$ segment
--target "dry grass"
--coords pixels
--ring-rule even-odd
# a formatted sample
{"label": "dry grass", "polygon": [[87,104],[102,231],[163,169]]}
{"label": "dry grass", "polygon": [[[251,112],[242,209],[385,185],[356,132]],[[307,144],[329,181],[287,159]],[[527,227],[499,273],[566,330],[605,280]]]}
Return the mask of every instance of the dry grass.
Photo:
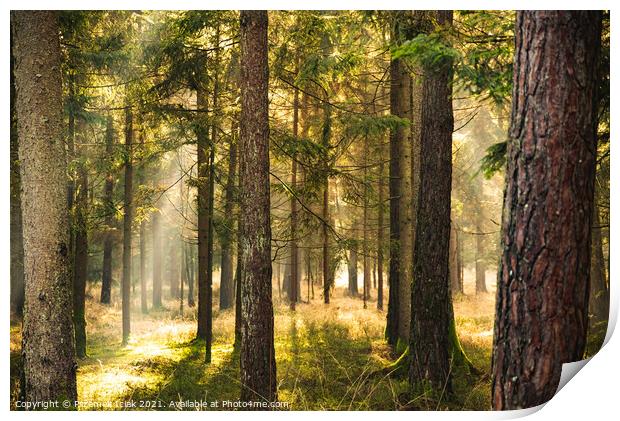
{"label": "dry grass", "polygon": [[[300,303],[294,314],[278,296],[274,297],[275,335],[279,399],[290,403],[292,409],[366,410],[421,409],[487,409],[489,405],[489,378],[472,376],[466,373],[454,372],[454,395],[444,397],[438,402],[410,395],[406,379],[376,374],[396,358],[384,342],[385,313],[376,310],[376,302],[371,300],[365,310],[361,300],[345,297],[343,290],[337,289],[330,305],[324,305],[318,296],[310,304]],[[91,291],[87,302],[88,357],[79,361],[78,390],[80,400],[103,405],[108,401],[133,399],[155,401],[166,410],[172,400],[235,400],[239,397],[238,358],[232,347],[234,332],[234,310],[224,310],[214,309],[214,339],[211,365],[204,365],[204,342],[194,340],[196,323],[195,308],[187,309],[181,318],[177,302],[168,301],[163,304],[168,310],[152,311],[146,315],[140,313],[137,297],[133,304],[131,339],[127,347],[121,347],[121,315],[118,297],[113,297],[113,306],[103,306],[90,297],[96,295],[96,291]],[[466,352],[480,370],[488,371],[492,336],[494,294],[485,294],[478,296],[455,296],[455,311],[459,335]],[[19,367],[20,329],[15,325],[11,327],[12,391],[16,390]],[[88,409],[106,409],[90,405]]]}

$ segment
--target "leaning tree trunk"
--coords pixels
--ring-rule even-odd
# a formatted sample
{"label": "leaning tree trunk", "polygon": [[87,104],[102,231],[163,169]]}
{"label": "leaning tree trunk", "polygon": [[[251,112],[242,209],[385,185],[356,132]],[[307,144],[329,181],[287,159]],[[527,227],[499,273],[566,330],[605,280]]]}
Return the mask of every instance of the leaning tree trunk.
{"label": "leaning tree trunk", "polygon": [[276,385],[276,368],[274,344],[274,326],[272,300],[271,267],[270,187],[269,172],[268,55],[267,31],[268,21],[267,11],[241,11],[240,20],[241,68],[241,168],[240,175],[241,197],[242,240],[241,247],[244,251],[242,257],[241,305],[242,311],[240,364],[241,368],[241,401],[263,401],[272,402],[277,400]]}
{"label": "leaning tree trunk", "polygon": [[22,356],[24,375],[23,393],[27,401],[68,400],[72,402],[77,398],[72,311],[71,270],[69,258],[69,218],[66,199],[66,175],[63,133],[61,72],[61,55],[57,12],[51,11],[21,11],[10,14],[14,39],[15,77],[17,98],[15,105],[18,123],[20,171],[22,186],[23,233],[24,238],[25,298],[22,344]]}
{"label": "leaning tree trunk", "polygon": [[123,267],[121,287],[122,295],[122,342],[126,345],[129,339],[130,331],[131,303],[131,272],[132,254],[132,224],[134,208],[133,197],[133,165],[132,161],[133,125],[133,116],[131,106],[127,103],[125,111],[125,151],[126,155],[124,189],[124,205],[123,228]]}
{"label": "leaning tree trunk", "polygon": [[[111,300],[112,272],[113,240],[112,228],[114,224],[114,218],[116,211],[113,200],[114,178],[112,171],[112,162],[107,164],[108,169],[104,187],[104,200],[105,211],[104,224],[106,228],[103,249],[102,284],[101,291],[100,302],[104,304],[109,304]],[[111,160],[113,153],[113,147],[114,137],[112,116],[108,114],[106,124],[106,157]]]}
{"label": "leaning tree trunk", "polygon": [[[417,207],[411,304],[410,364],[409,379],[412,385],[426,384],[437,390],[450,390],[449,329],[452,320],[449,277],[449,255],[451,196],[453,116],[452,109],[452,63],[447,59],[424,68],[422,92],[420,138],[420,181]],[[452,21],[452,11],[435,11],[437,25],[450,26]]]}
{"label": "leaning tree trunk", "polygon": [[548,401],[556,392],[563,364],[581,359],[585,348],[587,327],[591,229],[596,151],[596,78],[601,31],[601,13],[589,11],[525,11],[517,13],[512,118],[509,140],[501,242],[503,252],[499,268],[493,355],[492,406],[498,410],[532,407]]}

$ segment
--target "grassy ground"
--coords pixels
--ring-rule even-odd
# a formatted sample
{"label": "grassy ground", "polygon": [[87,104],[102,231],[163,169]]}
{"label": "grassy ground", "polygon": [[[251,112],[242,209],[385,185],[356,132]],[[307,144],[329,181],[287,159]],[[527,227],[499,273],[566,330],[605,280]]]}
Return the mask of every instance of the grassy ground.
{"label": "grassy ground", "polygon": [[[477,368],[484,373],[480,376],[471,375],[456,367],[452,369],[454,393],[432,398],[409,395],[406,378],[393,378],[380,370],[396,359],[384,342],[385,313],[377,311],[373,301],[365,311],[360,300],[344,297],[343,290],[337,289],[331,304],[326,307],[318,298],[310,304],[300,304],[294,314],[279,299],[275,299],[275,339],[279,400],[290,403],[290,409],[305,410],[490,409],[490,386],[488,374],[492,341],[493,309],[494,293],[454,297],[458,332],[464,349]],[[180,316],[177,303],[170,301],[164,304],[171,310],[151,311],[148,315],[132,314],[132,336],[128,346],[121,348],[120,305],[102,306],[93,299],[87,300],[88,357],[79,361],[78,378],[78,397],[84,403],[80,409],[116,409],[107,406],[107,402],[128,400],[149,402],[148,406],[158,409],[170,409],[170,402],[190,400],[218,401],[237,400],[240,392],[238,358],[233,351],[234,311],[214,311],[214,340],[211,365],[204,365],[204,342],[195,340],[195,308]],[[16,399],[19,371],[20,330],[16,322],[11,329],[11,379],[12,401]]]}

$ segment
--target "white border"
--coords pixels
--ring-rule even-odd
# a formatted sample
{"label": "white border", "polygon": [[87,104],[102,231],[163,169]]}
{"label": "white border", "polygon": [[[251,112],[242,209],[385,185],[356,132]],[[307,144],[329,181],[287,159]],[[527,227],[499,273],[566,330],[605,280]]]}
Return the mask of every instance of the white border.
{"label": "white border", "polygon": [[[0,382],[0,400],[9,417],[17,419],[54,419],[84,417],[109,421],[110,416],[128,418],[138,415],[134,413],[35,413],[9,412],[9,336],[7,331],[10,325],[8,308],[9,290],[9,149],[8,145],[9,129],[9,9],[187,9],[359,9],[497,9],[612,9],[612,35],[611,74],[617,64],[617,51],[615,39],[615,3],[596,0],[587,2],[566,1],[476,1],[390,1],[348,0],[336,2],[327,0],[297,2],[280,0],[256,1],[230,0],[226,1],[190,0],[161,1],[127,0],[108,0],[102,3],[71,0],[61,1],[22,0],[18,2],[3,2],[2,29],[1,33],[3,49],[1,73],[4,82],[0,88],[3,94],[1,127],[4,135],[0,176],[0,193],[5,200],[0,200],[0,212],[2,216],[0,248],[0,294],[6,304],[0,314],[6,330],[2,347],[4,355],[0,360],[4,381]],[[605,345],[601,351],[587,363],[587,369],[580,372],[547,404],[529,410],[506,412],[448,412],[398,413],[366,412],[350,413],[354,417],[362,419],[374,419],[388,416],[393,420],[409,420],[413,418],[470,420],[515,418],[529,415],[531,419],[611,419],[610,415],[617,413],[616,404],[618,397],[617,388],[620,370],[617,358],[620,354],[620,340],[612,335],[617,319],[620,294],[617,289],[618,260],[611,259],[611,304],[610,325]],[[197,417],[246,421],[248,416],[259,419],[276,418],[293,416],[300,420],[321,418],[341,421],[344,414],[335,412],[280,412],[248,414],[244,412],[200,413],[178,412],[173,416],[187,419]],[[611,211],[613,215],[618,205],[619,190],[616,182],[620,173],[617,164],[611,165]],[[611,76],[611,98],[612,122],[616,117],[613,112],[618,89]],[[152,421],[164,419],[172,415],[166,412],[148,413]],[[613,245],[618,239],[618,229],[613,224],[610,228],[610,235]],[[612,153],[611,158],[613,164],[617,161]]]}

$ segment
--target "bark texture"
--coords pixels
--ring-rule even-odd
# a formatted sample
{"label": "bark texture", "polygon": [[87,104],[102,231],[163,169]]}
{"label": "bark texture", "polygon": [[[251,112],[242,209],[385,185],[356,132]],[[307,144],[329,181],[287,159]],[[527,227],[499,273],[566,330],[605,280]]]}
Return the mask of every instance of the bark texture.
{"label": "bark texture", "polygon": [[[437,390],[450,390],[449,367],[449,328],[451,320],[451,308],[449,280],[449,248],[450,230],[453,116],[451,91],[452,65],[448,58],[430,66],[425,66],[422,91],[423,99],[421,109],[420,156],[424,158],[420,164],[420,185],[416,221],[413,273],[413,282],[411,290],[411,310],[410,361],[409,380],[412,385],[425,385]],[[452,21],[452,11],[434,12],[437,25],[450,26]]]}
{"label": "bark texture", "polygon": [[601,13],[589,11],[525,11],[517,13],[512,118],[509,141],[501,243],[503,252],[499,266],[493,357],[492,406],[497,410],[532,407],[548,401],[557,390],[562,364],[582,359],[586,340],[590,262],[590,245],[596,151],[596,79],[601,31]]}
{"label": "bark texture", "polygon": [[272,289],[270,205],[269,155],[268,70],[267,11],[241,11],[240,18],[241,69],[241,168],[240,175],[241,197],[242,260],[241,303],[241,345],[240,360],[242,391],[241,401],[264,401],[271,402],[277,400],[276,389],[276,368],[274,344],[274,326],[272,300]]}
{"label": "bark texture", "polygon": [[76,400],[76,366],[73,339],[71,273],[69,258],[69,223],[66,196],[66,176],[63,134],[61,74],[61,56],[57,13],[52,11],[21,11],[10,14],[14,41],[16,96],[16,108],[18,123],[20,173],[22,184],[22,196],[25,284],[25,300],[23,326],[22,355],[24,374],[23,393],[27,401],[43,401],[61,399]]}
{"label": "bark texture", "polygon": [[[21,195],[21,183],[19,157],[18,149],[19,145],[17,126],[15,83],[14,69],[15,67],[13,52],[11,51],[11,65],[10,108],[11,116],[10,139],[10,252],[11,259],[10,262],[10,283],[11,287],[10,294],[11,310],[19,315],[23,315],[24,295],[24,252]],[[11,33],[11,49],[13,48],[13,36]]]}

